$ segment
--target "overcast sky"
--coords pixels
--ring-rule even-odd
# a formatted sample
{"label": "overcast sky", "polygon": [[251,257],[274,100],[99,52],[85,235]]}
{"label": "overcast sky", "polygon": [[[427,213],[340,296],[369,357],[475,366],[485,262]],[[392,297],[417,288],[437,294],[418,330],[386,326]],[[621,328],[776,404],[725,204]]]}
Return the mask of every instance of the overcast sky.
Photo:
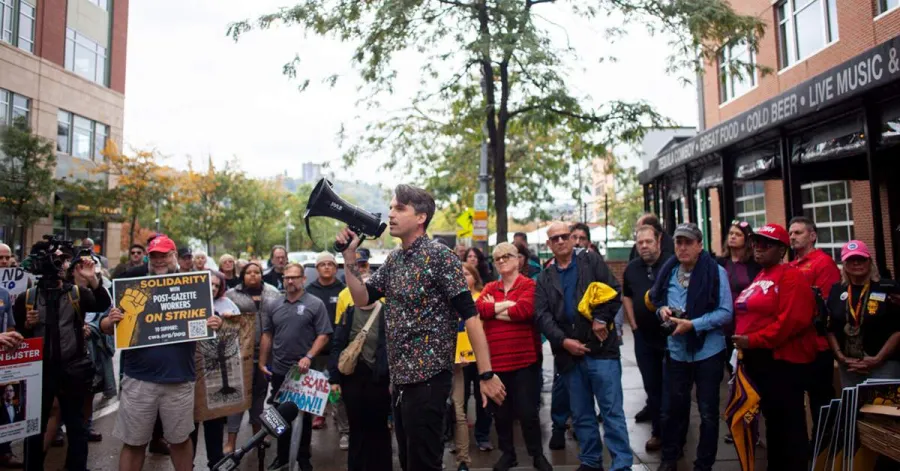
{"label": "overcast sky", "polygon": [[[130,3],[125,112],[125,146],[155,148],[169,157],[164,163],[185,169],[189,155],[204,168],[208,154],[219,165],[237,156],[244,170],[255,176],[268,177],[286,171],[289,176],[300,176],[301,162],[338,162],[341,154],[335,136],[343,122],[357,127],[401,106],[411,91],[407,89],[384,101],[384,110],[357,109],[356,74],[349,61],[353,46],[315,37],[305,37],[299,28],[281,28],[248,34],[236,43],[224,35],[229,21],[257,15],[290,4],[290,0],[155,0]],[[535,7],[548,19],[559,25],[554,34],[561,39],[567,37],[578,48],[581,59],[571,64],[570,83],[574,93],[590,95],[597,104],[609,99],[646,99],[662,113],[683,125],[695,126],[697,121],[696,93],[692,86],[682,86],[676,77],[665,76],[665,60],[668,48],[664,39],[649,37],[641,27],[632,28],[632,34],[610,46],[600,34],[604,24],[590,23],[566,13],[567,6],[546,4]],[[343,78],[335,90],[314,82],[306,92],[297,92],[298,83],[281,74],[282,66],[297,54],[303,59],[301,71],[321,71],[319,77],[338,72]],[[378,170],[384,159],[374,155],[349,171],[351,180],[380,174],[378,180],[391,185],[404,177]],[[403,83],[417,84],[418,60],[412,53],[396,63]],[[603,53],[617,55],[619,62],[598,64],[596,58]]]}

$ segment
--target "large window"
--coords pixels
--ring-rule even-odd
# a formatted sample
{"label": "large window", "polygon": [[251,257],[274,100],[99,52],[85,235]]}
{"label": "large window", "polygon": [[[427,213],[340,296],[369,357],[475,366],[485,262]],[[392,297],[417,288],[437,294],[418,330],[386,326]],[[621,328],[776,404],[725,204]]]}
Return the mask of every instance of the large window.
{"label": "large window", "polygon": [[[718,56],[719,78],[719,100],[721,104],[740,96],[756,86],[755,57],[752,50],[743,42],[724,46],[719,52]],[[747,71],[748,66],[753,70]]]}
{"label": "large window", "polygon": [[735,214],[737,219],[743,221],[750,223],[753,228],[758,228],[764,226],[766,222],[765,193],[764,182],[758,181],[742,183],[736,185]]}
{"label": "large window", "polygon": [[106,224],[102,221],[96,221],[85,218],[66,215],[54,217],[53,234],[64,239],[72,240],[76,247],[82,244],[83,239],[90,238],[95,242],[95,248],[99,247],[98,253],[104,253],[104,242]]}
{"label": "large window", "polygon": [[30,99],[24,96],[13,93],[6,90],[0,89],[0,126],[12,124],[17,118],[24,118],[27,125],[30,113]]}
{"label": "large window", "polygon": [[899,6],[900,6],[900,0],[879,0],[878,3],[879,9],[878,14],[882,14]]}
{"label": "large window", "polygon": [[787,67],[805,59],[838,39],[836,0],[786,0],[776,5],[777,17],[779,26],[778,33],[780,64],[781,69]]}
{"label": "large window", "polygon": [[66,50],[65,65],[67,69],[87,79],[102,85],[107,86],[107,49],[101,45],[71,29],[67,27],[66,34]]}
{"label": "large window", "polygon": [[804,215],[816,223],[818,230],[818,238],[817,247],[827,253],[840,263],[840,252],[843,245],[854,238],[852,204],[848,182],[844,181],[828,181],[805,184],[801,186]]}
{"label": "large window", "polygon": [[57,151],[83,159],[99,161],[103,159],[102,152],[109,134],[108,126],[60,109],[58,117]]}
{"label": "large window", "polygon": [[28,52],[33,52],[35,16],[35,8],[33,4],[25,0],[0,0],[0,40],[16,46]]}

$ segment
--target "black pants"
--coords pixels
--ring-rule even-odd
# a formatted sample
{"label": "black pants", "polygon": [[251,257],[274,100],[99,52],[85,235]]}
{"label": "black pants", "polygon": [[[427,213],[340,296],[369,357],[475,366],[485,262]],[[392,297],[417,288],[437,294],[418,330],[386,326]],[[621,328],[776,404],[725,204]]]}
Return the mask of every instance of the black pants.
{"label": "black pants", "polygon": [[761,400],[760,407],[766,422],[766,433],[769,471],[794,471],[808,468],[808,445],[804,401],[804,389],[812,364],[796,364],[774,359],[771,350],[748,349],[743,351],[743,361],[748,376],[758,390]]}
{"label": "black pants", "polygon": [[[210,468],[223,458],[224,454],[223,449],[223,438],[227,417],[212,419],[202,422],[207,459],[208,467]],[[197,448],[200,423],[195,422],[194,427],[194,431],[189,435],[192,441],[193,451],[193,455],[195,458]]]}
{"label": "black pants", "polygon": [[819,412],[822,407],[830,404],[830,401],[835,398],[835,393],[833,385],[834,365],[834,357],[833,353],[830,349],[818,353],[815,360],[810,366],[810,371],[806,388],[809,398],[812,420],[812,429],[813,437],[810,443],[810,455],[814,450],[814,445],[815,435],[818,424]]}
{"label": "black pants", "polygon": [[655,342],[651,339],[645,338],[649,335],[661,335],[654,332],[647,334],[644,329],[633,330],[636,361],[641,375],[645,392],[648,396],[647,405],[652,417],[652,436],[661,438],[662,434],[661,421],[661,414],[663,391],[663,372],[666,355],[665,343]]}
{"label": "black pants", "polygon": [[392,398],[394,427],[398,445],[398,454],[402,471],[441,471],[443,451],[442,433],[445,409],[452,387],[452,372],[442,371],[424,382],[405,385],[395,385]]}
{"label": "black pants", "polygon": [[691,392],[695,385],[696,395],[700,420],[700,431],[694,466],[694,470],[711,471],[716,460],[720,417],[719,407],[720,401],[720,387],[724,375],[725,349],[709,358],[694,362],[683,362],[667,357],[664,368],[664,384],[663,404],[661,413],[662,433],[662,462],[676,462],[681,451],[685,445],[689,426],[691,405]]}
{"label": "black pants", "polygon": [[504,454],[515,456],[513,424],[516,419],[520,422],[523,438],[529,455],[533,457],[542,455],[541,431],[538,413],[535,402],[538,397],[534,390],[538,387],[540,371],[537,363],[530,366],[509,372],[498,372],[497,375],[506,387],[507,395],[502,405],[498,406],[492,402],[488,404],[494,412],[499,448]]}
{"label": "black pants", "polygon": [[350,429],[349,438],[348,471],[373,471],[390,470],[392,466],[392,445],[388,421],[391,410],[391,398],[388,379],[384,378],[380,381],[375,382],[371,369],[360,360],[353,375],[341,377],[342,396],[346,407]]}
{"label": "black pants", "polygon": [[[475,400],[475,408],[476,418],[474,432],[476,444],[486,443],[490,443],[490,430],[492,422],[492,416],[484,409],[482,399],[481,401],[480,382],[476,364],[471,364],[464,367],[464,404],[468,404],[470,397],[474,396]],[[466,406],[463,410],[467,410]]]}
{"label": "black pants", "polygon": [[[310,413],[301,412],[302,420],[302,427],[299,447],[297,457],[297,462],[308,462],[311,458],[311,451],[312,423],[313,417]],[[283,434],[277,440],[278,445],[277,452],[278,460],[282,463],[288,463],[289,459],[292,429],[289,423],[287,428]],[[273,395],[280,389],[285,379],[285,375],[273,373],[271,382]]]}
{"label": "black pants", "polygon": [[68,440],[65,468],[70,471],[86,471],[88,456],[88,446],[87,435],[83,413],[84,402],[88,392],[88,384],[68,384],[62,372],[45,369],[43,373],[41,416],[41,434],[31,436],[25,440],[25,457],[28,471],[44,471],[44,461],[43,440],[54,399],[58,399],[61,414],[62,422],[66,427]]}

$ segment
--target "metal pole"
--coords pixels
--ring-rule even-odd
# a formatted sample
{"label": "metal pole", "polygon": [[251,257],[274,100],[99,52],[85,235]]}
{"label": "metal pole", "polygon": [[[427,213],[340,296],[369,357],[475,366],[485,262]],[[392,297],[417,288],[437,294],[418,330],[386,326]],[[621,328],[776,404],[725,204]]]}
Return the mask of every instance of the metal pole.
{"label": "metal pole", "polygon": [[[480,152],[479,185],[478,193],[488,194],[488,185],[489,181],[488,168],[488,141],[489,135],[487,123],[488,107],[492,107],[493,103],[486,103],[482,129],[483,135]],[[474,245],[484,253],[487,253],[488,243],[485,239],[484,241],[477,241]],[[486,100],[487,94],[487,84],[484,76],[481,77],[481,86],[483,94]]]}
{"label": "metal pole", "polygon": [[604,213],[605,223],[604,221],[605,229],[605,242],[607,249],[607,258],[609,255],[608,249],[609,237],[609,209],[608,192],[604,192]]}

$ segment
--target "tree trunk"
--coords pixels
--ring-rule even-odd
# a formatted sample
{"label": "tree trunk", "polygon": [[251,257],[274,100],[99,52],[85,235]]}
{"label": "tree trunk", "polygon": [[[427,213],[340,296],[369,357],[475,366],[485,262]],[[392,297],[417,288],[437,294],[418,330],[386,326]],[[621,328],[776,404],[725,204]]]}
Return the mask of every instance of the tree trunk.
{"label": "tree trunk", "polygon": [[137,214],[136,212],[132,214],[132,216],[130,225],[129,236],[129,240],[128,247],[129,245],[129,250],[130,252],[130,248],[134,243],[135,233],[136,227]]}

